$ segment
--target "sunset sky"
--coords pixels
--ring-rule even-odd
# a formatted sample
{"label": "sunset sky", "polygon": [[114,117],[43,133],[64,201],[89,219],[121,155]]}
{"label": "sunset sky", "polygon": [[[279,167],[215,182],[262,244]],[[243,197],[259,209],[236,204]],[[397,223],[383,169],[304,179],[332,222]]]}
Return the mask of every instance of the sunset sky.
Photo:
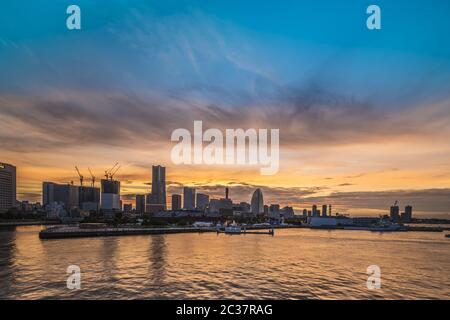
{"label": "sunset sky", "polygon": [[[29,1],[2,0],[0,4],[0,161],[16,165],[18,173],[18,198],[40,202],[42,181],[77,182],[76,164],[88,180],[90,167],[98,179],[118,161],[122,166],[116,177],[121,180],[125,203],[136,194],[150,191],[151,164],[167,166],[168,194],[180,192],[183,185],[195,185],[200,192],[222,197],[224,185],[230,185],[230,196],[237,201],[249,201],[254,188],[262,187],[266,204],[290,205],[299,210],[314,203],[331,203],[338,210],[354,214],[384,214],[396,199],[403,206],[411,203],[418,214],[450,217],[450,28],[449,0],[371,1],[199,1],[118,1],[98,2],[85,0]],[[193,130],[193,120],[202,120],[205,128],[280,128],[280,172],[273,176],[261,176],[258,166],[173,165],[170,158],[172,130],[179,128]],[[382,30],[371,31],[366,28],[366,7],[374,2],[382,9]],[[82,30],[69,31],[66,27],[66,7],[75,3],[81,7]]]}

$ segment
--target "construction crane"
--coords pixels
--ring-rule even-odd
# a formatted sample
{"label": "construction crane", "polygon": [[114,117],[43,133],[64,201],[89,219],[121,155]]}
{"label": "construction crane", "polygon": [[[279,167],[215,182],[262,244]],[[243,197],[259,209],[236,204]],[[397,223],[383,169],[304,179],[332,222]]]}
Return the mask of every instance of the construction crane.
{"label": "construction crane", "polygon": [[84,180],[83,174],[82,176],[77,166],[75,166],[75,168],[79,176],[80,181],[80,185],[83,186],[83,178]]}
{"label": "construction crane", "polygon": [[110,179],[113,180],[113,178],[116,173],[121,167],[120,165],[112,172],[110,172]]}
{"label": "construction crane", "polygon": [[91,176],[92,182],[92,187],[95,187],[95,177],[91,171],[91,170],[88,166],[88,170]]}
{"label": "construction crane", "polygon": [[105,170],[105,175],[106,179],[109,179],[111,174],[112,170],[114,170],[114,168],[120,163],[116,162],[116,164],[111,168],[109,170]]}

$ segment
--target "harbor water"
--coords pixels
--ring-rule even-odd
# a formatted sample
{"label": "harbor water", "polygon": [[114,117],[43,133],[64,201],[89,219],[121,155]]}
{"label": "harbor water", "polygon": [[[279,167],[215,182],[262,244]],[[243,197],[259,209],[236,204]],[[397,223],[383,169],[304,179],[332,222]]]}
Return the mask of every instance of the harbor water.
{"label": "harbor water", "polygon": [[[438,232],[408,232],[386,233],[363,231],[293,229],[276,230],[274,236],[253,234],[237,235],[202,233],[40,240],[38,236],[41,226],[24,226],[0,230],[0,299],[248,299],[450,299],[450,239]],[[67,289],[67,268],[72,265],[80,266],[81,274],[81,289]],[[372,290],[367,289],[367,268],[373,265],[379,266],[381,271],[381,288]]]}

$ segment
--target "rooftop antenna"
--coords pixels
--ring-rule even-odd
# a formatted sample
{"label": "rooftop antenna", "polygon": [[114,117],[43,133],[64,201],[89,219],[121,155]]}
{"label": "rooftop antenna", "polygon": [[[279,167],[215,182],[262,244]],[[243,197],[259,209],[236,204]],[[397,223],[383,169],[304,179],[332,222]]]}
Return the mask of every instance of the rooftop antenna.
{"label": "rooftop antenna", "polygon": [[82,176],[77,166],[75,166],[75,168],[79,176],[80,181],[80,185],[83,186],[83,178],[84,180],[83,174]]}

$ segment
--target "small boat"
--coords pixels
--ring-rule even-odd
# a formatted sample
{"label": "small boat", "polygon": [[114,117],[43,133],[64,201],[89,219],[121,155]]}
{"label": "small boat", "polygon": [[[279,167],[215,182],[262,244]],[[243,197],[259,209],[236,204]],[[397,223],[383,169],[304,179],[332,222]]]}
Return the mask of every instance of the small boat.
{"label": "small boat", "polygon": [[450,234],[446,234],[445,237],[450,238]]}

